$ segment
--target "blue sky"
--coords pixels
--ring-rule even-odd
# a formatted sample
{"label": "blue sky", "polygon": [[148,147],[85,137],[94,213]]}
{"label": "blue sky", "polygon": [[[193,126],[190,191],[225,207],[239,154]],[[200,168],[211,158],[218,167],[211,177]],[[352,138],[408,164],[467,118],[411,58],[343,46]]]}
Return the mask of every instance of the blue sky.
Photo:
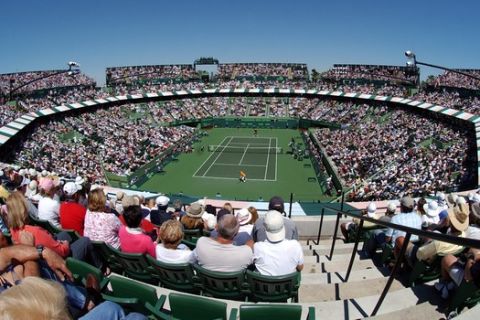
{"label": "blue sky", "polygon": [[[418,60],[450,67],[480,68],[479,14],[480,1],[418,1],[343,0],[331,1],[222,1],[218,0],[190,1],[182,0],[170,1],[84,0],[80,1],[26,0],[3,1],[0,5],[0,73],[34,70],[63,68],[68,60],[81,62],[82,70],[103,84],[106,66],[183,63],[191,63],[200,56],[214,56],[222,62],[302,62],[320,71],[329,69],[334,63],[386,64],[405,65],[403,53],[407,48],[416,52]],[[436,73],[434,69],[422,68],[422,74]]]}

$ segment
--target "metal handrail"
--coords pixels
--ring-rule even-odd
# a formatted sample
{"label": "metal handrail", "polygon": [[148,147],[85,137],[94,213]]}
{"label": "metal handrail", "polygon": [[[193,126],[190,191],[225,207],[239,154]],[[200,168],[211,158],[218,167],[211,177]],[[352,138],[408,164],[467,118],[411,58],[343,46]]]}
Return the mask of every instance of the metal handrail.
{"label": "metal handrail", "polygon": [[[480,248],[480,240],[465,238],[428,231],[409,227],[371,218],[367,216],[355,214],[349,211],[345,211],[332,208],[326,208],[336,213],[337,214],[333,239],[328,259],[331,260],[333,255],[337,236],[340,219],[342,215],[360,219],[359,227],[356,234],[354,246],[344,281],[347,282],[349,278],[353,265],[357,251],[361,233],[363,230],[363,225],[365,221],[387,228],[390,228],[406,232],[405,238],[398,258],[397,258],[386,284],[370,316],[375,316],[380,308],[393,282],[396,273],[403,261],[407,246],[412,235],[416,235],[465,247],[469,247]],[[313,243],[318,244],[321,236],[323,221],[325,210],[322,209],[319,229],[316,242],[312,240]]]}

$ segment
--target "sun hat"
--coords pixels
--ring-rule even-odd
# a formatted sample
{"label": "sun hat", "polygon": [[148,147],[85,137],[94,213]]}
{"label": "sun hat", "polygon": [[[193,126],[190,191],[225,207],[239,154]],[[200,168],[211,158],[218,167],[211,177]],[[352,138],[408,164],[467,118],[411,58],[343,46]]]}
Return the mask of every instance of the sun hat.
{"label": "sun hat", "polygon": [[170,200],[168,197],[162,195],[162,196],[157,197],[155,203],[159,206],[168,206],[168,204]]}
{"label": "sun hat", "polygon": [[252,219],[252,215],[247,208],[241,208],[236,214],[236,216],[237,220],[241,226],[244,225],[248,224],[251,220]]}
{"label": "sun hat", "polygon": [[285,239],[285,234],[284,219],[281,213],[275,210],[271,210],[266,213],[264,220],[264,224],[266,232],[267,239],[271,242],[277,242],[281,241]]}
{"label": "sun hat", "polygon": [[64,185],[63,189],[64,193],[69,196],[73,196],[75,193],[79,191],[78,185],[73,182],[68,182]]}
{"label": "sun hat", "polygon": [[476,193],[473,195],[472,201],[476,203],[476,202],[480,202],[480,194]]}
{"label": "sun hat", "polygon": [[202,206],[198,203],[194,202],[188,208],[186,212],[187,216],[194,218],[198,218],[201,217],[204,211],[204,207]]}
{"label": "sun hat", "polygon": [[469,208],[467,204],[462,204],[457,206],[448,212],[448,216],[450,220],[451,225],[456,229],[459,231],[464,231],[468,228],[469,224]]}
{"label": "sun hat", "polygon": [[423,208],[427,215],[431,217],[435,217],[439,215],[440,211],[438,207],[438,203],[435,201],[430,201],[430,202],[423,205]]}

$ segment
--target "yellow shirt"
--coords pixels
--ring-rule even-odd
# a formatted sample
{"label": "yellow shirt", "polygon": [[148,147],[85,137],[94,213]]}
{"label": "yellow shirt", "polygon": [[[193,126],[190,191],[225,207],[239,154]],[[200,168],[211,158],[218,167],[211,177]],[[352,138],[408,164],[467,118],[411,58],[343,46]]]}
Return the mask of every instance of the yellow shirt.
{"label": "yellow shirt", "polygon": [[[419,248],[416,255],[418,260],[429,262],[432,262],[437,255],[445,256],[449,254],[456,254],[462,251],[465,247],[445,242],[440,241],[436,240],[433,240]],[[464,232],[458,237],[465,237],[465,233]]]}

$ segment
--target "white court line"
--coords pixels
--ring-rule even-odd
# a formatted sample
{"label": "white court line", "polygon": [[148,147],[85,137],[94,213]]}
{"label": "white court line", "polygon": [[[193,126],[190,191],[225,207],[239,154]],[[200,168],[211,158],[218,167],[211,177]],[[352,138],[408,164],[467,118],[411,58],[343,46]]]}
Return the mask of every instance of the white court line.
{"label": "white court line", "polygon": [[[214,160],[213,162],[208,168],[203,175],[204,178],[205,176],[218,159],[223,153],[223,152],[228,145],[232,139],[232,137],[230,137],[230,139],[226,145],[224,146],[223,147],[223,148]],[[220,146],[219,145],[215,151],[216,152],[217,150]]]}
{"label": "white court line", "polygon": [[246,146],[243,154],[238,164],[238,165],[242,165],[241,164],[247,152],[249,145],[248,143],[247,146]]}
{"label": "white court line", "polygon": [[[193,176],[193,178],[211,179],[215,179],[232,180],[240,180],[237,178],[224,177],[208,176]],[[260,179],[256,179],[248,178],[247,181],[263,181],[274,182],[277,180]]]}
{"label": "white court line", "polygon": [[270,156],[270,149],[271,139],[270,137],[267,151],[267,159],[265,171],[264,180],[266,180],[268,171],[268,167]]}
{"label": "white court line", "polygon": [[[200,170],[205,164],[206,163],[207,163],[210,158],[214,156],[215,152],[212,152],[212,153],[202,164],[197,170],[194,174],[193,177],[195,177]],[[228,138],[230,137],[228,136],[226,136],[221,142],[221,144]],[[218,148],[216,149],[218,149],[220,145],[216,147]]]}
{"label": "white court line", "polygon": [[[275,153],[275,181],[277,181],[277,177],[278,163],[278,155],[279,154]],[[275,140],[275,151],[278,146],[278,141],[276,137]]]}
{"label": "white court line", "polygon": [[[243,167],[266,167],[263,165],[247,164],[242,164]],[[223,163],[215,163],[216,165],[229,166],[240,166],[236,164]]]}

